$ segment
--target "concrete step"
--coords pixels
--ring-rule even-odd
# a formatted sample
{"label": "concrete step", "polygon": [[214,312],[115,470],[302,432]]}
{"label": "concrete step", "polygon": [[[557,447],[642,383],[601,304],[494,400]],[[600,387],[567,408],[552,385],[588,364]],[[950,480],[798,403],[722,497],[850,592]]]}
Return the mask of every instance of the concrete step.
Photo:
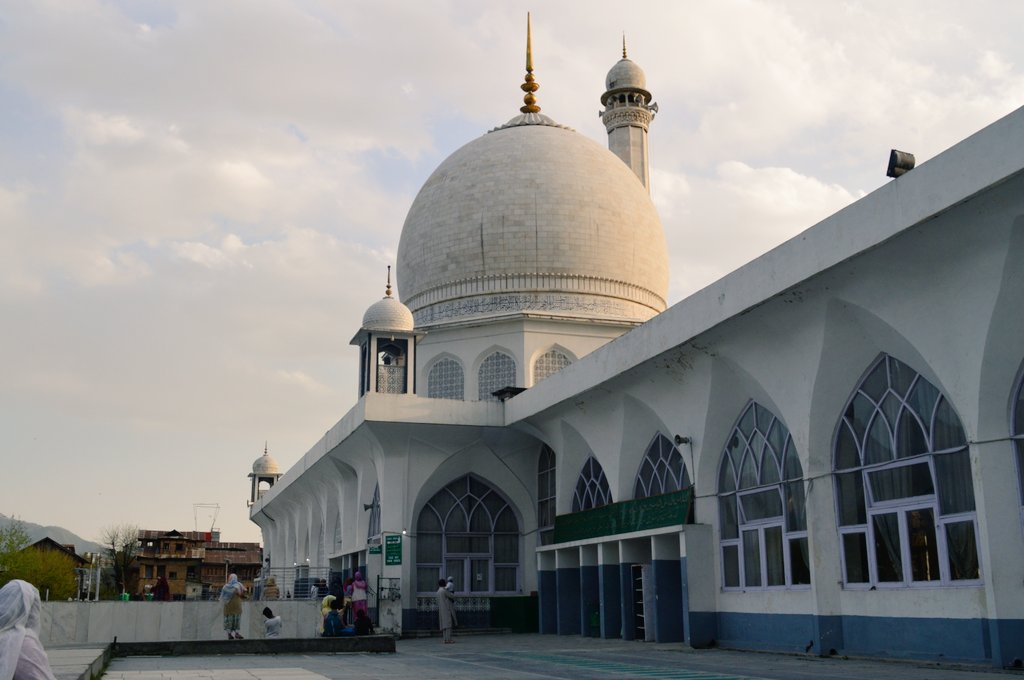
{"label": "concrete step", "polygon": [[322,654],[351,653],[392,653],[396,652],[394,635],[370,635],[364,636],[325,638],[293,638],[224,640],[203,640],[140,642],[113,642],[110,651],[114,657],[137,656],[233,655],[238,654],[290,654],[299,653]]}
{"label": "concrete step", "polygon": [[[456,628],[454,631],[454,637],[483,635],[512,634],[512,628]],[[423,629],[421,630],[414,629],[410,630],[403,630],[401,637],[403,639],[411,639],[435,637],[441,637],[440,630]]]}

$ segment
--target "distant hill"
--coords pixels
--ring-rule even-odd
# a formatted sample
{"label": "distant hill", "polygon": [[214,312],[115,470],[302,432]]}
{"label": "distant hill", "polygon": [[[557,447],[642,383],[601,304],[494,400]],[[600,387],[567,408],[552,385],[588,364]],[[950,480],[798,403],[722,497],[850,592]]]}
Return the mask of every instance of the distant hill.
{"label": "distant hill", "polygon": [[[20,520],[33,543],[45,537],[49,538],[63,545],[73,544],[76,552],[80,555],[86,552],[98,552],[103,550],[103,546],[94,542],[86,540],[66,529],[56,526],[43,526],[26,521]],[[0,513],[0,527],[4,527],[18,520],[16,520]]]}

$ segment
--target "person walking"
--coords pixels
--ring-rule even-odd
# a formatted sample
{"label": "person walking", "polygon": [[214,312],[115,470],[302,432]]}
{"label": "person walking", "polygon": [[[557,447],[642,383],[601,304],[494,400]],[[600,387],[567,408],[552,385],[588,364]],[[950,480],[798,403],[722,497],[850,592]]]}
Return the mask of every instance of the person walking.
{"label": "person walking", "polygon": [[438,590],[436,595],[439,619],[439,626],[441,631],[444,644],[454,643],[452,636],[452,630],[457,621],[454,606],[455,597],[446,587],[446,581],[440,578]]}
{"label": "person walking", "polygon": [[221,589],[220,599],[223,604],[223,613],[224,629],[227,633],[228,639],[244,639],[240,632],[240,619],[242,611],[242,600],[246,591],[245,587],[238,579],[237,574],[230,574],[228,581]]}
{"label": "person walking", "polygon": [[56,680],[39,637],[41,626],[41,603],[38,591],[34,586],[22,580],[13,579],[0,589],[0,680]]}

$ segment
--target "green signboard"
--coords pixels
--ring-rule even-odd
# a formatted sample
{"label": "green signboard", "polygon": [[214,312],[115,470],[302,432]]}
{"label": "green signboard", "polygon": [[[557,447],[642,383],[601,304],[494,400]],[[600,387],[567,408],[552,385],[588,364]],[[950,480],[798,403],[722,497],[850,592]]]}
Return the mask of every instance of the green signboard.
{"label": "green signboard", "polygon": [[384,537],[385,541],[385,565],[402,565],[402,535],[387,535]]}
{"label": "green signboard", "polygon": [[371,545],[368,550],[368,554],[374,555],[378,555],[382,553],[382,548],[380,544],[376,545]]}
{"label": "green signboard", "polygon": [[692,499],[692,487],[684,490],[651,497],[615,503],[593,509],[555,517],[554,542],[560,543],[621,534],[687,523]]}

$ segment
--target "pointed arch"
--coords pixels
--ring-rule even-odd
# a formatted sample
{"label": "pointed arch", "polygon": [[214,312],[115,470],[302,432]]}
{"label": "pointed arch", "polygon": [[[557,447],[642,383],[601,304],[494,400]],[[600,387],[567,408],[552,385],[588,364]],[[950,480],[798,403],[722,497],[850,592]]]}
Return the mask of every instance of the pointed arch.
{"label": "pointed arch", "polygon": [[379,482],[376,483],[370,505],[368,509],[370,513],[367,528],[367,541],[368,543],[375,539],[379,539],[381,532],[381,502]]}
{"label": "pointed arch", "polygon": [[946,396],[910,366],[884,353],[868,369],[847,404],[836,428],[833,445],[833,465],[844,580],[848,586],[905,585],[927,582],[937,585],[981,581],[974,492],[966,434],[959,418]]}
{"label": "pointed arch", "polygon": [[535,358],[533,365],[533,384],[535,385],[550,376],[569,365],[573,362],[573,358],[564,350],[560,347],[555,346],[549,349]]}
{"label": "pointed arch", "polygon": [[554,537],[554,524],[556,513],[556,458],[553,450],[545,444],[541,448],[538,458],[537,475],[537,511],[538,545],[546,545],[553,543]]}
{"label": "pointed arch", "polygon": [[1024,519],[1024,366],[1018,376],[1017,384],[1011,410],[1011,436],[1014,441],[1018,476],[1018,485],[1022,508],[1021,512]]}
{"label": "pointed arch", "polygon": [[592,454],[584,463],[579,475],[573,497],[572,512],[578,512],[603,506],[613,502],[611,492],[603,468]]}
{"label": "pointed arch", "polygon": [[422,507],[417,520],[417,539],[416,580],[418,593],[433,593],[437,588],[438,580],[445,576],[453,576],[457,591],[478,595],[518,592],[520,588],[520,540],[519,523],[512,504],[500,492],[472,474],[466,474],[443,487]]}
{"label": "pointed arch", "polygon": [[750,590],[809,586],[810,578],[803,470],[789,430],[771,411],[754,401],[750,401],[738,417],[721,455],[718,486],[723,588]]}
{"label": "pointed arch", "polygon": [[634,487],[634,498],[638,499],[678,491],[690,486],[690,477],[680,452],[670,440],[659,432],[653,438],[637,471]]}
{"label": "pointed arch", "polygon": [[478,380],[478,401],[498,401],[492,393],[505,387],[516,386],[516,362],[511,354],[501,350],[495,350],[486,356],[480,364],[477,374]]}
{"label": "pointed arch", "polygon": [[427,377],[427,398],[435,398],[461,400],[465,400],[465,380],[463,366],[458,359],[450,355],[441,355],[429,367]]}

